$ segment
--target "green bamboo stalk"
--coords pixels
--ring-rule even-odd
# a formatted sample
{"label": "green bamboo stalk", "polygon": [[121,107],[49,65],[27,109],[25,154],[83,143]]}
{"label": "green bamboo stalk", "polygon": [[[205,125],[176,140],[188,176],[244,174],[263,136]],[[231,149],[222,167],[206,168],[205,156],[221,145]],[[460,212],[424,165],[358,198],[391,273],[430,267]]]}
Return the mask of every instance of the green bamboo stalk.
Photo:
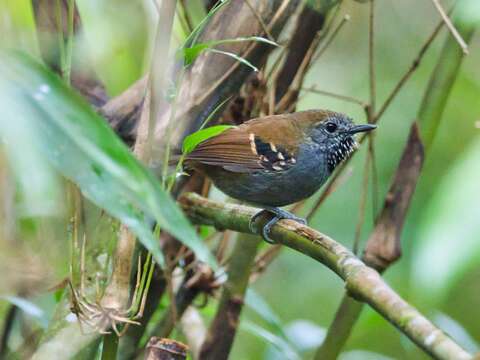
{"label": "green bamboo stalk", "polygon": [[103,346],[101,360],[116,360],[117,358],[117,352],[119,339],[117,335],[113,332],[111,332],[111,333],[104,336],[103,339]]}

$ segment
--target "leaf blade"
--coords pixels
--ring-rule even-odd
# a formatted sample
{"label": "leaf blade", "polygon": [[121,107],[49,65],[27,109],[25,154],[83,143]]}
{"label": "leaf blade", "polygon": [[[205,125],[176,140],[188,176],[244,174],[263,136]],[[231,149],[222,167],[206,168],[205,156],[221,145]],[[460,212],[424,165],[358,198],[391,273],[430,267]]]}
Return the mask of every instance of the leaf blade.
{"label": "leaf blade", "polygon": [[[161,187],[153,176],[131,153],[102,118],[79,96],[75,94],[55,75],[51,73],[40,64],[25,55],[10,52],[2,55],[0,61],[0,80],[8,81],[21,97],[25,109],[19,108],[18,111],[30,110],[29,114],[35,116],[31,123],[39,133],[39,148],[58,171],[78,185],[86,197],[124,223],[138,236],[140,241],[151,251],[157,262],[164,263],[158,240],[153,236],[152,229],[154,221],[194,251],[199,259],[216,268],[216,262],[208,249],[199,238],[175,202]],[[13,96],[4,92],[1,96]]]}
{"label": "leaf blade", "polygon": [[202,129],[191,134],[186,137],[183,142],[182,149],[183,154],[187,154],[194,150],[196,146],[202,142],[223,132],[229,129],[235,127],[230,125],[217,125]]}

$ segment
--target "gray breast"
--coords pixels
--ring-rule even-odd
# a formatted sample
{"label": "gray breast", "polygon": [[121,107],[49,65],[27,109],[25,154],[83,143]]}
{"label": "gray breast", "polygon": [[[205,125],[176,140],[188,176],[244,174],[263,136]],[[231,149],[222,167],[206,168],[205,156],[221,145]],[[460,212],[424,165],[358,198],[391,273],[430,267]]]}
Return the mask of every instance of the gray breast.
{"label": "gray breast", "polygon": [[255,204],[267,206],[285,206],[302,200],[310,196],[318,190],[326,180],[330,174],[324,152],[315,144],[305,146],[299,150],[295,164],[291,165],[288,169],[283,171],[267,170],[257,171],[236,176],[230,176],[227,181],[221,177],[213,179],[216,186],[225,193],[235,198]]}

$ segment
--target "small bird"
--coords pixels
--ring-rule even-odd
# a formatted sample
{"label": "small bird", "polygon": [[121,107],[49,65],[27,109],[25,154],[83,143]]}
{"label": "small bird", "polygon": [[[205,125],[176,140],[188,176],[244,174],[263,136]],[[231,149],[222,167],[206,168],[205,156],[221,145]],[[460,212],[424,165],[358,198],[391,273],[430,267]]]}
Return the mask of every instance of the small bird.
{"label": "small bird", "polygon": [[350,118],[343,114],[325,110],[310,110],[288,114],[267,116],[250,120],[236,127],[231,128],[198,144],[191,152],[186,155],[184,164],[188,168],[192,168],[208,176],[221,191],[236,199],[259,206],[263,209],[252,217],[250,224],[252,231],[256,219],[267,211],[275,216],[262,228],[263,239],[272,244],[269,234],[273,225],[281,219],[291,219],[306,224],[305,220],[279,208],[299,201],[311,196],[323,185],[339,163],[350,155],[356,148],[356,143],[353,137],[356,133],[370,131],[376,128],[374,124],[355,125]]}

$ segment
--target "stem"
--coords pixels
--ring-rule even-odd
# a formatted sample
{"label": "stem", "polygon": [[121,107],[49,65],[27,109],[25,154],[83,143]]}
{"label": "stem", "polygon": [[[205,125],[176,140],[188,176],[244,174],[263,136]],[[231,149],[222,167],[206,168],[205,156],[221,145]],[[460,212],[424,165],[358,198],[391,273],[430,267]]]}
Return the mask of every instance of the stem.
{"label": "stem", "polygon": [[65,81],[69,86],[71,82],[71,75],[72,63],[73,51],[74,29],[75,0],[67,0],[67,26],[68,30],[66,50],[65,58],[64,71],[63,76],[64,74]]}
{"label": "stem", "polygon": [[375,46],[374,27],[375,17],[375,5],[374,0],[371,0],[369,6],[369,35],[368,39],[369,63],[369,78],[370,92],[369,115],[369,122],[371,122],[372,116],[375,112],[376,102],[376,90],[375,67],[375,58],[374,54]]}
{"label": "stem", "polygon": [[364,173],[362,185],[362,190],[360,198],[359,207],[359,213],[357,222],[355,230],[354,240],[352,249],[353,253],[357,255],[359,250],[361,234],[363,225],[365,221],[366,204],[368,192],[370,162],[371,158],[370,154],[367,154],[365,161],[364,169]]}
{"label": "stem", "polygon": [[468,46],[464,40],[450,20],[447,14],[441,5],[439,1],[440,0],[432,0],[433,3],[440,15],[443,21],[446,25],[453,37],[454,37],[458,44],[461,48],[463,53],[466,55],[469,53],[468,48]]}
{"label": "stem", "polygon": [[340,353],[349,337],[357,318],[358,318],[363,308],[364,304],[348,296],[344,296],[340,305],[336,313],[325,339],[322,344],[318,349],[313,360],[333,360],[337,359]]}
{"label": "stem", "polygon": [[[345,281],[346,288],[353,297],[368,304],[382,316],[396,327],[422,349],[436,359],[472,359],[471,355],[463,349],[446,334],[434,325],[413,307],[404,300],[385,283],[377,271],[367,266],[340,243],[306,226],[290,220],[282,220],[272,228],[271,238],[278,243],[298,251],[325,265]],[[193,222],[245,233],[252,233],[249,226],[250,218],[259,210],[245,206],[219,203],[203,198],[198,195],[190,193],[181,197],[180,202],[185,212]],[[258,244],[253,240],[244,241],[243,250],[246,254],[241,254],[240,257],[247,257]],[[215,323],[216,318],[212,327],[222,329],[227,326],[236,327],[229,324],[228,318],[224,318],[224,323]],[[228,339],[221,339],[211,351],[219,351]],[[208,333],[218,336],[223,333],[217,331]],[[226,285],[224,293],[231,291]],[[212,343],[207,336],[207,344]],[[234,262],[241,262],[233,257]]]}
{"label": "stem", "polygon": [[112,277],[108,285],[105,290],[105,294],[101,301],[103,307],[120,311],[127,309],[130,292],[130,277],[134,252],[136,243],[136,237],[124,226],[122,226],[115,251]]}
{"label": "stem", "polygon": [[117,358],[117,352],[119,339],[117,335],[113,332],[111,332],[103,337],[103,348],[102,353],[101,360],[116,360]]}
{"label": "stem", "polygon": [[61,1],[63,0],[56,0],[55,9],[55,17],[57,25],[58,37],[58,42],[60,59],[60,63],[61,75],[65,80],[65,66],[66,62],[65,59],[65,46],[63,28],[62,4]]}
{"label": "stem", "polygon": [[8,353],[8,341],[10,337],[12,331],[15,318],[18,309],[15,305],[11,305],[6,312],[5,319],[3,325],[3,330],[1,334],[0,343],[0,358],[6,357]]}
{"label": "stem", "polygon": [[211,324],[207,334],[206,339],[201,348],[198,360],[219,360],[227,358],[230,352],[239,323],[240,314],[243,306],[245,294],[247,289],[252,268],[254,264],[256,253],[262,238],[256,236],[242,234],[238,236],[231,257],[228,273],[228,279],[224,286],[216,315]]}

